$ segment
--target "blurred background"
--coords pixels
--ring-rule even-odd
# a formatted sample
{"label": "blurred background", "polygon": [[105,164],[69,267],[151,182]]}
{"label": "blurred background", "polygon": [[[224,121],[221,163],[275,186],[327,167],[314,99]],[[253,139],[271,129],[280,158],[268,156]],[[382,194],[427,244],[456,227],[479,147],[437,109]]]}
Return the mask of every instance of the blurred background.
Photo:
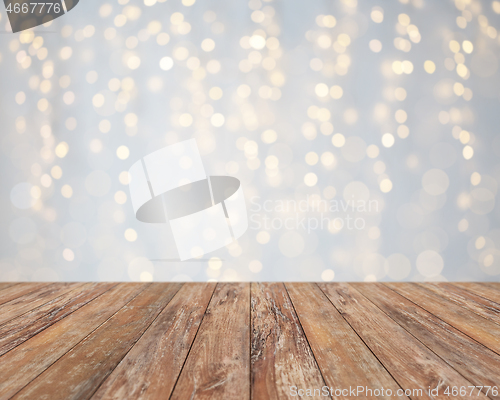
{"label": "blurred background", "polygon": [[[79,280],[192,281],[271,281],[498,280],[500,276],[500,205],[496,202],[500,177],[500,100],[499,57],[500,1],[465,0],[319,1],[133,0],[81,1],[71,12],[43,26],[12,34],[4,7],[0,12],[0,119],[1,123],[0,252],[0,281]],[[249,228],[239,241],[196,260],[180,263],[169,225],[137,222],[130,201],[127,170],[136,161],[158,148],[195,137],[208,175],[231,175],[241,180],[248,208]]]}

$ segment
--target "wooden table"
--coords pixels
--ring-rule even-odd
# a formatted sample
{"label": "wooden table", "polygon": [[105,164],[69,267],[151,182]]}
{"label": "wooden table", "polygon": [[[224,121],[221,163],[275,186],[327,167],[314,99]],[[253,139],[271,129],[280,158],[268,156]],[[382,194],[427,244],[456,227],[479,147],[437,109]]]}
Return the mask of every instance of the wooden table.
{"label": "wooden table", "polygon": [[[500,398],[493,388],[485,396],[486,386],[500,387],[500,284],[496,283],[285,283],[0,283],[0,398],[31,399],[256,399],[311,398],[458,398],[469,399]],[[484,386],[480,394],[473,386]],[[352,390],[364,389],[354,397]]]}

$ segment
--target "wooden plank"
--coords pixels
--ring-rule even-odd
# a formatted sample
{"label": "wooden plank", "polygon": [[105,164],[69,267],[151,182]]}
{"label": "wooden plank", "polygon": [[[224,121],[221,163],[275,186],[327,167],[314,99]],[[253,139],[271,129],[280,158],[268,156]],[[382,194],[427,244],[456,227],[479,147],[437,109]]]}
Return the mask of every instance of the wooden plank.
{"label": "wooden plank", "polygon": [[294,386],[305,388],[322,388],[325,384],[318,367],[285,288],[282,283],[251,283],[251,398],[256,400],[263,399],[282,399],[290,397],[290,388]]}
{"label": "wooden plank", "polygon": [[[411,399],[449,399],[449,395],[444,394],[445,387],[462,386],[471,386],[471,383],[391,319],[370,301],[350,285],[337,283],[339,284],[318,284],[334,305],[364,341],[379,360],[404,389],[417,390],[421,393],[412,392]],[[428,392],[429,388],[434,389],[438,388],[439,394],[430,396]],[[468,397],[460,395],[453,397],[459,399],[468,399]],[[486,398],[484,395],[477,398]]]}
{"label": "wooden plank", "polygon": [[186,283],[179,291],[131,350],[99,388],[92,398],[93,400],[112,399],[168,399],[178,377],[215,288],[215,283]]}
{"label": "wooden plank", "polygon": [[126,283],[118,285],[68,316],[7,353],[0,357],[0,388],[1,398],[9,398],[20,390],[39,375],[62,356],[119,310],[145,288],[149,284],[137,283]]}
{"label": "wooden plank", "polygon": [[[372,399],[379,398],[392,399],[397,398],[406,400],[407,396],[396,396],[397,391],[400,387],[377,359],[316,285],[311,283],[287,283],[286,287],[299,319],[323,376],[328,387],[343,390],[359,386],[375,389],[385,388],[392,391],[393,396],[376,396],[365,393],[359,398]],[[348,396],[338,396],[334,394],[333,398],[348,398]]]}
{"label": "wooden plank", "polygon": [[250,319],[250,285],[246,283],[219,283],[215,290],[206,313],[188,356],[172,395],[171,399],[249,399],[250,395],[250,333],[249,329]]}
{"label": "wooden plank", "polygon": [[453,285],[461,288],[467,291],[475,294],[498,304],[500,304],[500,291],[491,286],[482,283],[472,282],[454,282]]}
{"label": "wooden plank", "polygon": [[4,289],[4,290],[0,291],[0,305],[1,305],[19,297],[43,287],[43,286],[47,286],[50,284],[47,282],[40,282],[38,283],[20,283]]}
{"label": "wooden plank", "polygon": [[97,389],[102,382],[114,369],[153,321],[178,291],[182,285],[181,283],[153,283],[121,309],[107,321],[78,344],[14,396],[13,399],[43,399],[60,400],[89,398]]}
{"label": "wooden plank", "polygon": [[1,282],[0,285],[0,290],[7,289],[5,288],[11,287],[19,283],[15,282]]}
{"label": "wooden plank", "polygon": [[495,323],[500,324],[500,304],[491,301],[446,282],[440,283],[431,283],[419,284],[430,290],[440,296],[454,303],[455,304],[473,312]]}
{"label": "wooden plank", "polygon": [[464,333],[495,352],[500,355],[500,326],[472,312],[467,310],[440,296],[422,286],[417,285],[413,283],[387,283],[386,285],[426,310]]}
{"label": "wooden plank", "polygon": [[16,298],[0,306],[0,325],[29,311],[54,299],[59,296],[72,290],[82,285],[80,282],[72,283],[64,282],[66,283],[53,283],[45,286]]}
{"label": "wooden plank", "polygon": [[0,356],[14,348],[65,317],[111,288],[117,283],[89,283],[78,287],[52,300],[47,303],[32,310],[0,326]]}
{"label": "wooden plank", "polygon": [[[473,384],[477,386],[497,386],[500,375],[500,357],[496,354],[458,330],[382,284],[374,283],[357,283],[352,285],[390,317],[444,360]],[[489,396],[493,398],[499,399],[500,396]]]}

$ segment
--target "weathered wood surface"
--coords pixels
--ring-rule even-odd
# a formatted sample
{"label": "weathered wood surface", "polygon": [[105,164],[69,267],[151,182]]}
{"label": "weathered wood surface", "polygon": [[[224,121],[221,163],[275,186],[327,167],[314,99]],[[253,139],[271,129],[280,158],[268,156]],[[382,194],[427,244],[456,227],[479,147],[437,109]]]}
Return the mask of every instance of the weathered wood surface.
{"label": "weathered wood surface", "polygon": [[39,375],[70,350],[90,333],[106,321],[146,287],[146,284],[130,284],[121,284],[110,290],[55,324],[44,330],[19,346],[0,357],[0,399],[6,399],[10,398]]}
{"label": "weathered wood surface", "polygon": [[250,395],[250,290],[250,285],[243,283],[220,283],[216,288],[196,337],[187,358],[183,369],[176,384],[171,399],[249,399]]}
{"label": "weathered wood surface", "polygon": [[[272,283],[0,283],[0,399],[194,399],[293,399],[297,398],[370,399],[413,399],[486,398],[483,393],[446,395],[446,387],[495,386],[500,390],[500,326],[499,322],[500,288],[499,283],[356,283],[350,284]],[[427,393],[429,388],[439,388],[439,395]],[[359,386],[373,391],[356,393]],[[500,399],[491,389],[488,398]],[[401,389],[409,390],[406,397]]]}
{"label": "weathered wood surface", "polygon": [[475,313],[457,305],[455,303],[440,296],[424,286],[411,283],[388,283],[387,286],[394,290],[413,302],[419,305],[432,314],[443,320],[500,355],[500,326],[489,320],[480,316]]}
{"label": "weathered wood surface", "polygon": [[3,282],[1,283],[0,284],[0,291],[9,287],[16,285],[18,283],[12,282]]}
{"label": "weathered wood surface", "polygon": [[94,395],[92,399],[167,399],[170,395],[201,322],[215,287],[215,283],[186,283],[179,291],[141,338]]}
{"label": "weathered wood surface", "polygon": [[113,370],[152,322],[180,288],[182,284],[174,283],[167,285],[159,283],[152,283],[102,325],[53,364],[50,369],[45,371],[12,398],[17,399],[31,399],[62,400],[88,398],[94,393],[101,383]]}
{"label": "weathered wood surface", "polygon": [[34,336],[41,331],[57,322],[108,290],[117,284],[104,283],[102,284],[94,283],[90,283],[79,286],[75,289],[65,293],[51,301],[7,322],[0,326],[0,356]]}
{"label": "weathered wood surface", "polygon": [[500,325],[500,305],[492,301],[446,282],[447,283],[438,283],[418,284],[424,287],[452,302],[483,317]]}
{"label": "weathered wood surface", "polygon": [[0,291],[0,305],[6,303],[38,289],[49,285],[49,283],[20,283],[15,285],[5,287],[4,289]]}
{"label": "weathered wood surface", "polygon": [[452,284],[467,291],[477,295],[494,302],[497,304],[500,304],[500,288],[496,289],[490,285],[474,282],[467,283],[463,282],[457,282]]}
{"label": "weathered wood surface", "polygon": [[285,399],[290,397],[290,387],[295,386],[302,388],[321,388],[325,384],[293,307],[283,283],[251,283],[251,313],[252,317],[251,354],[251,397],[256,400],[263,399]]}
{"label": "weathered wood surface", "polygon": [[[471,384],[479,386],[486,385],[494,386],[498,384],[498,377],[500,377],[500,357],[490,350],[472,339],[458,330],[382,284],[358,284],[351,284],[398,324],[440,357],[463,376],[467,377]],[[500,398],[498,395],[490,398]]]}
{"label": "weathered wood surface", "polygon": [[[316,285],[312,283],[286,283],[287,289],[298,316],[327,385],[336,388],[346,388],[360,386],[379,388],[390,388],[395,394],[399,386],[358,336]],[[392,398],[392,396],[379,397],[373,396],[366,396],[367,399],[376,398]],[[406,398],[404,395],[398,398]]]}
{"label": "weathered wood surface", "polygon": [[[462,386],[473,385],[440,358],[396,323],[359,292],[348,284],[339,283],[337,284],[319,284],[319,286],[346,320],[354,329],[384,366],[399,383],[403,388],[422,389],[422,395],[410,397],[421,399],[450,399],[443,393],[432,397],[426,393],[428,388]],[[456,396],[457,399],[467,399],[467,396]]]}
{"label": "weathered wood surface", "polygon": [[7,302],[0,306],[0,325],[35,308],[48,302],[84,284],[80,283],[54,283],[56,284],[45,285],[37,289]]}

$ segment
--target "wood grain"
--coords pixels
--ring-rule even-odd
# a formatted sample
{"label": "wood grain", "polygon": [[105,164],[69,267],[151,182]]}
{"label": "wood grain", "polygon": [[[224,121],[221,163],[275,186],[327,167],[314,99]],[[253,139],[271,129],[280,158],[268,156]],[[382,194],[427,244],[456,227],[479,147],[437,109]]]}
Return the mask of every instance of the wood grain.
{"label": "wood grain", "polygon": [[0,285],[0,291],[9,287],[11,287],[17,284],[16,282],[1,282]]}
{"label": "wood grain", "polygon": [[[394,395],[400,387],[377,359],[316,285],[311,283],[287,283],[286,287],[325,381],[328,386],[337,389],[343,389],[360,386],[371,388],[382,388],[391,389]],[[365,399],[386,398],[408,398],[405,396],[388,396],[382,397],[366,396]],[[340,395],[332,398],[345,398]]]}
{"label": "wood grain", "polygon": [[112,399],[167,399],[170,395],[178,377],[215,288],[215,283],[186,283],[179,291],[131,350],[99,388],[92,398],[93,400]]}
{"label": "wood grain", "polygon": [[496,304],[500,304],[500,290],[494,288],[485,284],[474,282],[454,282],[453,285],[461,288],[467,291],[475,294],[491,301],[495,302]]}
{"label": "wood grain", "polygon": [[43,286],[38,289],[25,294],[10,301],[0,306],[0,325],[6,322],[56,298],[84,284],[79,282],[77,283],[55,283]]}
{"label": "wood grain", "polygon": [[26,342],[0,357],[0,399],[7,399],[11,397],[53,364],[57,360],[124,306],[139,293],[146,288],[148,284],[136,283],[125,283],[118,285],[50,327],[44,330]]}
{"label": "wood grain", "polygon": [[[431,314],[382,284],[372,283],[357,283],[352,285],[396,322],[438,355],[473,384],[477,386],[498,386],[498,377],[500,377],[500,357],[496,354],[445,322]],[[500,396],[489,396],[493,398],[499,399]]]}
{"label": "wood grain", "polygon": [[171,399],[249,399],[250,395],[250,333],[249,329],[250,321],[250,285],[246,283],[218,283],[196,337],[174,390]]}
{"label": "wood grain", "polygon": [[251,283],[251,371],[252,399],[291,399],[290,389],[293,385],[302,388],[321,388],[325,384],[318,367],[285,288],[282,283]]}
{"label": "wood grain", "polygon": [[[468,386],[472,384],[391,319],[376,306],[349,284],[337,283],[339,284],[318,284],[338,310],[355,330],[388,371],[399,383],[405,389],[421,389],[422,393],[416,395],[412,394],[411,399],[450,399],[443,393],[444,387],[463,386]],[[438,396],[431,396],[427,394],[428,388],[441,388]],[[467,399],[463,396],[457,396],[453,398]]]}
{"label": "wood grain", "polygon": [[39,283],[21,283],[8,287],[4,288],[4,290],[0,291],[0,305],[1,305],[26,294],[34,291],[44,286],[48,286],[50,284],[46,282]]}
{"label": "wood grain", "polygon": [[[300,389],[311,389],[303,398],[331,398],[323,395],[326,387],[333,391],[333,399],[386,398],[438,399],[461,398],[443,392],[447,386],[500,386],[500,323],[500,285],[492,282],[482,283],[356,283],[352,284],[274,283],[188,283],[183,285],[167,283],[14,283],[0,284],[0,334],[0,399],[166,399],[284,399],[301,397],[294,394]],[[361,393],[351,397],[351,388],[357,392],[358,387],[373,390],[384,388],[384,395]],[[440,396],[428,395],[428,387],[440,387]],[[468,393],[463,398],[483,399],[476,389],[473,396]],[[406,397],[400,391],[402,387],[413,392]],[[499,399],[491,390],[490,398]]]}
{"label": "wood grain", "polygon": [[57,322],[117,284],[115,283],[89,283],[78,287],[16,318],[15,318],[0,326],[0,356],[4,354],[34,336],[41,331]]}
{"label": "wood grain", "polygon": [[423,286],[440,296],[446,299],[491,321],[500,324],[500,304],[491,301],[446,282],[441,283],[429,283],[423,284]]}
{"label": "wood grain", "polygon": [[180,288],[183,284],[177,283],[165,284],[153,283],[138,295],[101,326],[89,335],[55,363],[14,396],[13,399],[63,400],[89,398],[97,389],[103,380],[109,375],[147,328]]}
{"label": "wood grain", "polygon": [[432,314],[443,320],[500,355],[500,326],[478,315],[473,312],[456,305],[455,303],[440,296],[422,286],[411,283],[400,283],[396,284],[390,283],[386,285],[423,308]]}

